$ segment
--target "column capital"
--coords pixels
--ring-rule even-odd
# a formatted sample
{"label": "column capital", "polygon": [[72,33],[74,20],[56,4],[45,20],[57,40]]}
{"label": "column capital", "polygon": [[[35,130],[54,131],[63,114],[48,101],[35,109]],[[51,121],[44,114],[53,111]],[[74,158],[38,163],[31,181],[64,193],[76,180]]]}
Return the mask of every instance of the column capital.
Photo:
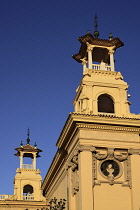
{"label": "column capital", "polygon": [[95,147],[91,145],[92,146],[80,145],[78,147],[79,152],[85,151],[89,151],[92,152],[96,150],[96,148]]}
{"label": "column capital", "polygon": [[86,45],[87,43],[87,52],[92,51],[93,50],[93,46],[87,42]]}
{"label": "column capital", "polygon": [[109,49],[109,54],[114,54],[115,51],[113,49]]}
{"label": "column capital", "polygon": [[83,59],[79,59],[82,61],[82,65],[85,65],[87,62],[86,58],[81,58]]}

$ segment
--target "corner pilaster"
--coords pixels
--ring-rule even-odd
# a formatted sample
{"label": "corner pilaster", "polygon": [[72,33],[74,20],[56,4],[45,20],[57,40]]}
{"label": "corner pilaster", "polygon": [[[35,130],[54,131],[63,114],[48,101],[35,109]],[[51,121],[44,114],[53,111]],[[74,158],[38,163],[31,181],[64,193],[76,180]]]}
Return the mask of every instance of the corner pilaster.
{"label": "corner pilaster", "polygon": [[79,164],[79,202],[79,209],[82,210],[88,209],[93,210],[93,194],[92,173],[92,152],[89,150],[84,150],[80,152],[78,156],[80,157],[78,158]]}

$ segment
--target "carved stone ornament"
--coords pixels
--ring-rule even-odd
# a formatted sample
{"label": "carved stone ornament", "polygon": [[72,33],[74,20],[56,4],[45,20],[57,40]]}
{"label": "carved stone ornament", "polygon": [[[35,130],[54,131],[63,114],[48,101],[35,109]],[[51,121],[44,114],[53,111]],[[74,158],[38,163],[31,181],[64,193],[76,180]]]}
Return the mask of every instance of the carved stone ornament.
{"label": "carved stone ornament", "polygon": [[66,166],[66,170],[69,168],[71,168],[72,173],[71,174],[72,190],[72,195],[74,196],[79,190],[79,176],[78,161],[78,156],[79,150],[75,150],[72,158],[71,161],[70,160]]}
{"label": "carved stone ornament", "polygon": [[74,172],[73,170],[72,177],[72,194],[74,197],[75,193],[76,195],[79,190],[79,170],[77,169],[76,168]]}
{"label": "carved stone ornament", "polygon": [[[100,184],[103,182],[107,182],[105,181],[97,180],[97,161],[99,161],[98,167],[99,169],[100,174],[106,179],[107,179],[110,185],[112,185],[116,183],[120,183],[124,186],[128,186],[131,187],[131,173],[130,160],[128,150],[121,149],[105,148],[96,148],[93,152],[93,186],[96,184]],[[117,182],[116,179],[117,179],[122,176],[123,170],[122,164],[119,162],[123,162],[124,161],[125,168],[124,172],[125,174],[126,180]]]}
{"label": "carved stone ornament", "polygon": [[98,160],[111,159],[109,160],[114,159],[115,159],[119,161],[123,161],[127,159],[128,155],[128,154],[127,150],[126,152],[121,152],[120,150],[119,154],[115,153],[118,151],[116,149],[115,152],[113,148],[109,148],[107,149],[106,150],[106,154],[102,154],[101,152],[102,150],[99,151],[95,149],[93,153],[93,156]]}
{"label": "carved stone ornament", "polygon": [[102,175],[109,180],[110,185],[113,185],[114,184],[114,180],[121,176],[122,173],[121,166],[118,162],[111,159],[107,159],[107,160],[101,162],[100,166],[100,170]]}
{"label": "carved stone ornament", "polygon": [[126,179],[124,183],[123,182],[123,186],[129,186],[131,190],[132,186],[132,182],[131,175],[131,164],[130,157],[129,155],[126,161],[125,160],[126,168]]}
{"label": "carved stone ornament", "polygon": [[73,164],[72,169],[71,167],[72,171],[72,178],[71,176],[72,180],[72,195],[75,195],[79,190],[79,176],[78,161],[78,154],[74,156],[73,157],[71,161]]}

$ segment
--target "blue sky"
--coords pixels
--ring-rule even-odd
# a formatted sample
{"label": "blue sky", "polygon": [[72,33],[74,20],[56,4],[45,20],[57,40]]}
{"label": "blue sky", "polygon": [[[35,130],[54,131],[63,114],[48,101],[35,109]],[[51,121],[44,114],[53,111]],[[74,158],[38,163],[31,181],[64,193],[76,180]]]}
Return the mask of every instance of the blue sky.
{"label": "blue sky", "polygon": [[17,157],[13,155],[15,153],[14,149],[20,145],[20,141],[26,142],[28,126],[31,131],[31,145],[36,141],[39,148],[43,150],[42,157],[38,159],[38,167],[41,170],[43,179],[45,175],[56,151],[55,144],[57,140],[69,113],[73,111],[73,107],[72,102],[75,95],[75,91],[79,84],[82,76],[82,66],[70,57],[78,52],[80,45],[77,38],[85,34],[90,29],[92,34],[94,30],[93,18],[97,13],[98,19],[100,38],[107,39],[110,31],[114,37],[118,37],[124,42],[125,46],[119,49],[115,54],[116,66],[116,71],[120,71],[130,86],[129,89],[132,113],[140,113],[140,69],[139,65],[140,57],[140,29],[139,25],[140,15],[139,9],[140,5],[139,1],[115,1],[109,0],[103,1],[85,0],[75,0],[67,1],[61,0],[57,1],[37,0],[0,0],[0,161],[1,165],[0,176],[0,194],[13,194],[13,182],[16,170],[19,166],[19,161]]}

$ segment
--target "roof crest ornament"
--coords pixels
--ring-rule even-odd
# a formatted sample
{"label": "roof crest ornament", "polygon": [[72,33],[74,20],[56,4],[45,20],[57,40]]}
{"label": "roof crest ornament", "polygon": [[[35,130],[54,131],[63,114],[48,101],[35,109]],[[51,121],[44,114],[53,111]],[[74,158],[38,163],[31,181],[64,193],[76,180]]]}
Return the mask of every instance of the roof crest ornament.
{"label": "roof crest ornament", "polygon": [[30,129],[28,127],[27,134],[27,141],[26,139],[28,145],[29,143],[30,145],[30,137],[29,139],[30,135]]}
{"label": "roof crest ornament", "polygon": [[98,22],[97,15],[95,15],[94,20],[94,26],[95,28],[93,36],[94,34],[94,38],[98,38],[99,36],[98,26]]}

